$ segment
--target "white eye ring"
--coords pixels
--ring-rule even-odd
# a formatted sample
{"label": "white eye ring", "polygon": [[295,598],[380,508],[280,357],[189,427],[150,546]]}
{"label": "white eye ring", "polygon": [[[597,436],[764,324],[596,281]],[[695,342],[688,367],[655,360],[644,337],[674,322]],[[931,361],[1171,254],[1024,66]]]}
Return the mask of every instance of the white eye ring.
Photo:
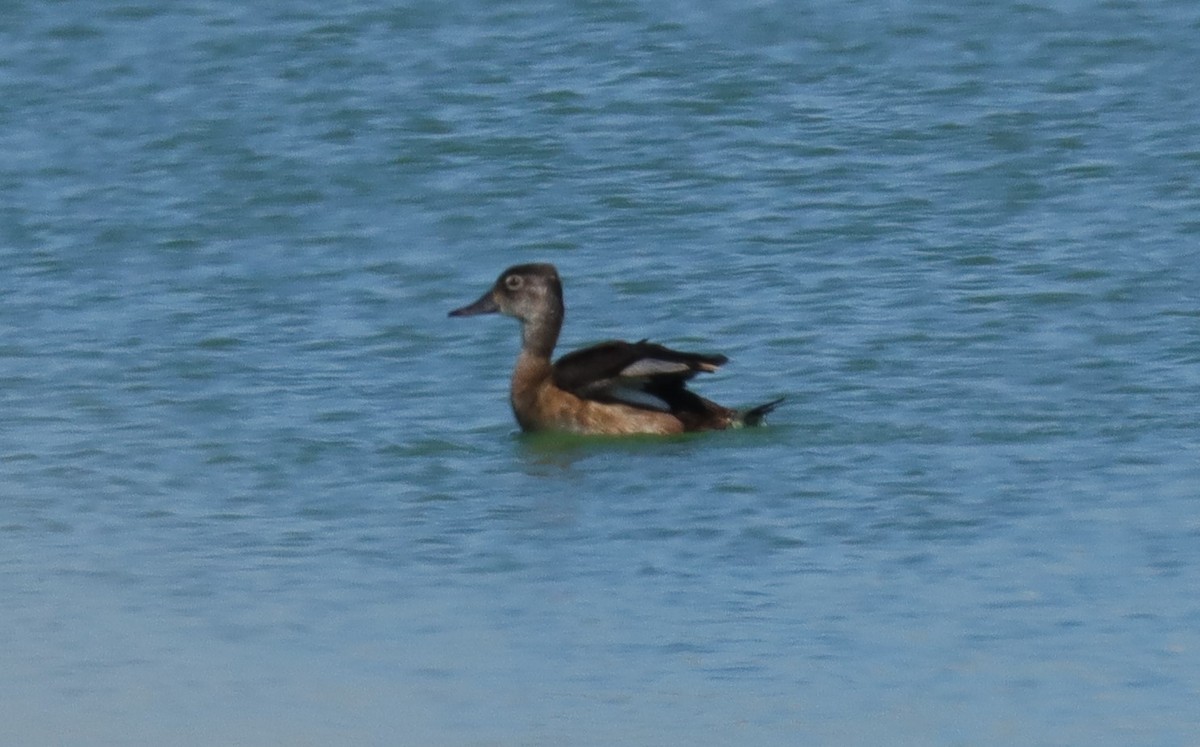
{"label": "white eye ring", "polygon": [[510,290],[515,291],[521,288],[523,284],[523,278],[519,275],[510,275],[505,280],[505,286]]}

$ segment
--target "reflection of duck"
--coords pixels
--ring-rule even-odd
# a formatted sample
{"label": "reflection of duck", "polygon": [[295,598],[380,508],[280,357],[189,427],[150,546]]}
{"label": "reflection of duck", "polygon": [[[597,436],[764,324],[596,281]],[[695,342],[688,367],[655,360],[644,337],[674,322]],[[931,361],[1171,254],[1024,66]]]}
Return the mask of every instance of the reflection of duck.
{"label": "reflection of duck", "polygon": [[575,351],[552,363],[551,356],[563,323],[564,308],[561,284],[555,266],[548,264],[524,264],[505,269],[491,289],[474,303],[449,313],[452,317],[499,312],[517,318],[522,322],[522,347],[512,376],[511,403],[520,427],[526,431],[558,431],[585,434],[667,434],[757,425],[782,399],[740,411],[716,404],[686,389],[686,382],[699,372],[713,372],[728,359],[724,356],[679,352],[644,340],[636,343],[609,341]]}

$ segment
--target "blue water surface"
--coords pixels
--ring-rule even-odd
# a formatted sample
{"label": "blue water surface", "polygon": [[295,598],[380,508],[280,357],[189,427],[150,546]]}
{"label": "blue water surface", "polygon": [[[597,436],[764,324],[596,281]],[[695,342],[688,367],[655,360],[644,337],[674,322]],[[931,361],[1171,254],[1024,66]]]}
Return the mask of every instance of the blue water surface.
{"label": "blue water surface", "polygon": [[[1131,745],[1195,745],[1200,729],[1200,94],[1200,7],[1191,2],[847,3],[451,2],[435,3],[8,2],[0,14],[0,511],[0,743],[18,745]],[[553,261],[565,280],[568,310],[563,349],[617,336],[730,355],[731,364],[696,388],[730,406],[789,397],[765,428],[673,440],[583,441],[519,436],[506,402],[518,326],[503,318],[446,319],[446,311],[475,299],[507,264]]]}

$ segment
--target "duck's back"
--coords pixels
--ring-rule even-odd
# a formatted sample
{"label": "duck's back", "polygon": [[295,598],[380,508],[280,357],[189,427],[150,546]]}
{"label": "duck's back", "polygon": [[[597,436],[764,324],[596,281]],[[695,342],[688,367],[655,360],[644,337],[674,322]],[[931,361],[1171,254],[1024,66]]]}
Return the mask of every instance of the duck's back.
{"label": "duck's back", "polygon": [[644,340],[634,343],[612,340],[572,352],[553,364],[553,382],[555,387],[586,401],[610,405],[619,405],[666,414],[678,420],[682,431],[717,429],[728,427],[736,416],[736,411],[720,406],[687,389],[687,381],[702,372],[714,372],[728,360],[725,356],[682,352]]}

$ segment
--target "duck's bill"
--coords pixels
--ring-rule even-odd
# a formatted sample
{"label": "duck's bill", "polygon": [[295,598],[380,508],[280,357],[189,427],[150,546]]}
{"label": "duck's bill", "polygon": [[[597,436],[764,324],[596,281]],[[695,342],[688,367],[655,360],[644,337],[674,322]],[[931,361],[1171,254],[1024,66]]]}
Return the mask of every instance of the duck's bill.
{"label": "duck's bill", "polygon": [[453,317],[462,316],[468,316],[499,312],[499,307],[494,298],[493,292],[490,290],[472,304],[462,307],[449,312],[449,316]]}

